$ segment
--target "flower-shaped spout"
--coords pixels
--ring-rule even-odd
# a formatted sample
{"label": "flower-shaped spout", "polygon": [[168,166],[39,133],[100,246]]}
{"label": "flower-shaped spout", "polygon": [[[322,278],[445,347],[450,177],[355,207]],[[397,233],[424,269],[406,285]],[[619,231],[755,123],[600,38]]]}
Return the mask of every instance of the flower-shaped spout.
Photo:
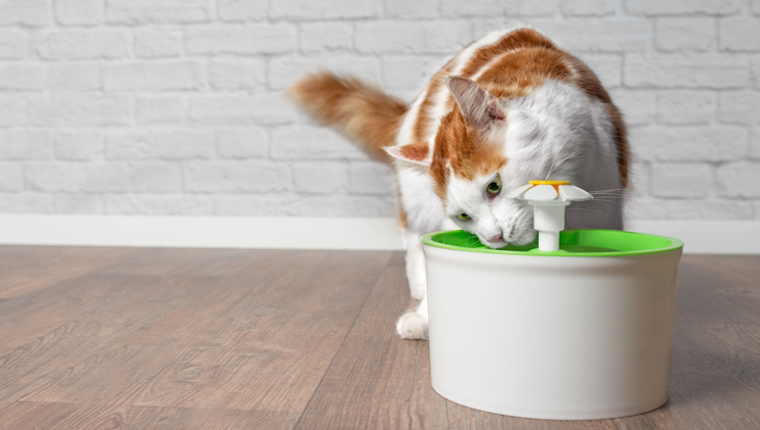
{"label": "flower-shaped spout", "polygon": [[515,189],[507,193],[507,197],[526,200],[534,206],[534,228],[538,231],[539,243],[539,250],[546,251],[554,251],[559,250],[559,232],[565,229],[565,208],[573,201],[583,201],[593,199],[592,195],[585,191],[572,185],[567,181],[534,180],[528,184]]}

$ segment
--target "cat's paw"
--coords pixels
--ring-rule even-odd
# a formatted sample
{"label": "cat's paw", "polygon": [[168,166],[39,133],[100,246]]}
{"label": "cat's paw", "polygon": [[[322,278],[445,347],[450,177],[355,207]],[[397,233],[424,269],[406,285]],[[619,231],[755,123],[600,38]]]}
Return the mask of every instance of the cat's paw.
{"label": "cat's paw", "polygon": [[410,311],[400,317],[397,323],[396,328],[397,332],[402,338],[407,339],[424,340],[428,338],[428,318],[414,311]]}

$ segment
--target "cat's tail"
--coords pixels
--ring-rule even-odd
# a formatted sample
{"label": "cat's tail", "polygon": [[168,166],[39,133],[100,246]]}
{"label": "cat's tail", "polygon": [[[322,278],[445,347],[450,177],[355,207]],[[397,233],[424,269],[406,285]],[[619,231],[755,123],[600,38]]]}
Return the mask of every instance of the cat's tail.
{"label": "cat's tail", "polygon": [[408,105],[402,101],[384,93],[378,88],[353,77],[343,77],[324,71],[308,75],[295,83],[285,93],[296,101],[302,108],[321,124],[334,127],[349,139],[358,143],[374,158],[384,161],[389,161],[389,156],[382,148],[393,144],[404,115],[408,109]]}

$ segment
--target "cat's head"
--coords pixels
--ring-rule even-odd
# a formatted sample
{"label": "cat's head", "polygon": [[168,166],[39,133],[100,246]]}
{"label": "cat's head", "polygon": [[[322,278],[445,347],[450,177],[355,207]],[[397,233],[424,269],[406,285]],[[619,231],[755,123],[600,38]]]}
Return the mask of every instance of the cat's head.
{"label": "cat's head", "polygon": [[540,118],[526,114],[524,110],[511,110],[506,108],[502,101],[471,80],[459,77],[450,77],[447,83],[456,105],[442,120],[435,138],[435,150],[423,159],[415,152],[415,146],[421,150],[426,146],[411,144],[393,151],[391,155],[428,169],[435,183],[436,193],[444,203],[445,215],[462,229],[477,235],[483,244],[492,248],[500,248],[510,244],[522,245],[534,241],[536,233],[533,229],[533,209],[525,201],[506,197],[507,191],[525,184],[531,179],[543,179],[553,172],[557,156],[548,149],[550,141]]}

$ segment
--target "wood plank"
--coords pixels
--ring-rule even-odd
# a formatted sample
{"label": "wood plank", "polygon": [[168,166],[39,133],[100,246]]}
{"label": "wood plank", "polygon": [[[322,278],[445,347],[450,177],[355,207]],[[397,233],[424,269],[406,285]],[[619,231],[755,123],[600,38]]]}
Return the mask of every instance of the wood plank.
{"label": "wood plank", "polygon": [[408,304],[409,295],[404,272],[403,254],[396,253],[392,262],[380,277],[356,322],[298,424],[296,429],[410,429],[415,428],[442,429],[447,427],[446,416],[446,401],[432,390],[430,382],[428,345],[423,341],[406,341],[397,337],[394,326],[397,318]]}
{"label": "wood plank", "polygon": [[298,418],[298,414],[264,411],[219,410],[209,409],[162,408],[152,407],[100,405],[95,404],[45,403],[21,401],[0,412],[0,428],[9,429],[99,430],[104,429],[194,430],[266,429],[289,429]]}
{"label": "wood plank", "polygon": [[166,315],[96,355],[90,363],[24,398],[32,401],[125,404],[137,405],[301,412],[321,379],[369,293],[371,284],[385,265],[390,253],[362,252],[340,252],[320,253],[297,251],[274,251],[261,261],[227,279],[211,294]]}
{"label": "wood plank", "polygon": [[585,420],[577,421],[529,419],[493,414],[472,409],[452,402],[447,402],[447,416],[450,430],[617,430],[612,420]]}
{"label": "wood plank", "polygon": [[35,246],[0,246],[0,301],[32,293],[55,283],[62,282],[82,275],[122,260],[136,254],[140,250],[124,248],[55,247]]}
{"label": "wood plank", "polygon": [[[0,378],[3,382],[3,388],[0,392],[0,407],[16,400],[58,380],[71,377],[94,363],[99,352],[116,343],[122,338],[141,329],[152,321],[191,300],[207,294],[215,283],[215,278],[184,278],[100,275],[94,274],[71,281],[71,291],[67,291],[67,283],[51,289],[51,296],[40,298],[41,302],[50,299],[54,306],[40,308],[49,310],[15,317],[12,323],[0,317],[0,332],[5,340],[0,351]],[[16,345],[18,337],[13,334],[19,332],[27,334],[27,340]]]}
{"label": "wood plank", "polygon": [[[734,269],[725,268],[726,257],[708,256],[684,256],[679,269],[676,315],[676,321],[686,323],[757,323],[760,306],[760,282],[740,273],[752,273],[752,267],[757,265],[758,257],[740,259],[743,263],[738,266],[734,263]],[[737,269],[743,266],[747,269]]]}
{"label": "wood plank", "polygon": [[692,429],[696,430],[729,429],[760,429],[760,346],[760,324],[690,324],[677,326],[676,332],[672,366],[670,399],[666,406],[650,413],[615,421],[619,429]]}

